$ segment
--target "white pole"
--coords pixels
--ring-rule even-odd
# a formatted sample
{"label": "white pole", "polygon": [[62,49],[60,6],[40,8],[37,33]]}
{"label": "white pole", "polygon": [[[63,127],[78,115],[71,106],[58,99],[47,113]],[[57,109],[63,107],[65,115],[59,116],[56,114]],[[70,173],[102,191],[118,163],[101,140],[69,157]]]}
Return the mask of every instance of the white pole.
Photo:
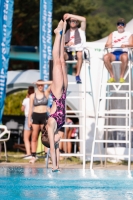
{"label": "white pole", "polygon": [[131,71],[132,67],[131,64],[131,60],[129,60],[129,152],[128,167],[128,171],[130,171],[131,165]]}
{"label": "white pole", "polygon": [[84,91],[83,89],[84,93],[84,96],[83,94],[84,98],[83,111],[83,117],[84,115],[83,120],[83,169],[85,169],[85,164],[86,160],[85,162],[86,158],[86,61],[84,60],[83,64],[84,62]]}

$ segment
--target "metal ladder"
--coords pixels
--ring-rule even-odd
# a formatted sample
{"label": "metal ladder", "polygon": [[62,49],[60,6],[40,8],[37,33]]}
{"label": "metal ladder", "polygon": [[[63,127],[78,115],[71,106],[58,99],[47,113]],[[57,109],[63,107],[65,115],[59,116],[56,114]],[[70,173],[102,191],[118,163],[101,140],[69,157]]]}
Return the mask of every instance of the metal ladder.
{"label": "metal ladder", "polygon": [[[107,71],[103,63],[103,66],[101,74],[101,81],[99,91],[99,95],[97,104],[96,117],[94,136],[94,139],[92,145],[92,151],[91,156],[90,169],[92,170],[93,166],[93,162],[94,158],[100,158],[101,160],[101,165],[103,164],[102,162],[102,158],[105,158],[105,166],[106,164],[106,159],[109,158],[127,158],[128,160],[128,170],[130,170],[131,160],[131,111],[132,113],[131,106],[131,97],[132,93],[131,88],[131,72],[132,66],[133,64],[131,59],[132,53],[131,49],[129,49],[128,56],[129,54],[128,68],[124,78],[127,79],[128,77],[128,82],[124,83],[107,83],[107,78],[104,82],[104,76],[103,78],[104,73],[104,69]],[[111,143],[118,144],[125,144],[128,148],[128,154],[126,155],[122,154],[120,155],[116,154],[116,152],[112,155],[107,155],[107,150],[108,144],[113,144]],[[125,109],[110,109],[109,106],[110,102],[114,100],[119,101],[125,101]],[[115,131],[117,135],[117,131],[121,131],[125,132],[125,140],[116,140],[114,139],[112,140],[108,138],[110,132],[110,134]],[[113,119],[117,119],[115,118],[119,119],[121,118],[125,119],[125,125],[111,125],[109,124],[109,120]],[[96,142],[98,145],[99,143],[99,154],[95,153]],[[99,130],[102,131],[102,136],[103,134],[104,138],[100,139],[99,134]],[[119,61],[114,61],[116,62],[112,62],[112,64],[118,63],[122,63]],[[102,106],[104,110],[100,110],[100,106]],[[103,144],[104,145],[102,149],[101,148],[101,144]],[[126,87],[129,89],[124,90],[125,88]],[[114,148],[116,150],[115,145]],[[115,93],[115,96],[111,96],[114,95]]]}
{"label": "metal ladder", "polygon": [[[75,91],[73,92],[78,94],[75,96],[67,96],[66,100],[67,99],[76,99],[81,101],[82,103],[82,109],[80,110],[66,110],[66,117],[73,117],[82,119],[82,124],[76,125],[78,124],[69,125],[65,125],[62,127],[71,127],[78,128],[82,129],[82,138],[78,139],[62,139],[59,141],[64,142],[82,142],[83,147],[82,152],[83,153],[64,153],[59,155],[63,157],[73,156],[78,157],[82,157],[83,159],[83,169],[85,169],[85,165],[86,147],[86,92],[87,94],[86,87],[86,68],[88,64],[88,66],[89,74],[91,91],[87,92],[92,96],[92,100],[94,112],[95,114],[95,108],[93,94],[91,79],[90,68],[90,56],[89,51],[88,49],[84,49],[83,54],[83,63],[84,77],[85,77],[82,84],[84,84],[84,90],[82,91]],[[77,61],[75,60],[71,61],[66,61],[66,65],[67,63],[72,64],[76,64]],[[46,164],[46,168],[48,168],[48,161],[49,151],[48,151]],[[78,83],[74,82],[69,82],[68,85],[75,85]],[[75,116],[70,114],[74,113],[75,115]],[[70,91],[68,90],[68,92],[72,92]]]}

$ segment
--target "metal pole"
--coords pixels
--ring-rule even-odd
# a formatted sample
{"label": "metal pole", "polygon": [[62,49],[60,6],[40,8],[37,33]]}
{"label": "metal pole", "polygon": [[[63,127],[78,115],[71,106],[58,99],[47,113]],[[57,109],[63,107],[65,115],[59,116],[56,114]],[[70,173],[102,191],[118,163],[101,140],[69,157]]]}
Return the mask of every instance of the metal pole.
{"label": "metal pole", "polygon": [[[97,132],[98,120],[99,113],[100,101],[100,97],[102,88],[102,84],[103,76],[104,65],[103,64],[101,75],[100,81],[101,81],[99,88],[99,92],[97,100],[97,105],[96,112],[95,123],[94,138],[92,144],[92,148],[91,159],[90,166],[90,170],[92,170],[93,166],[93,158],[95,145],[95,141]],[[101,161],[101,166],[102,164],[102,159]]]}
{"label": "metal pole", "polygon": [[85,169],[85,165],[86,153],[86,62],[84,59],[84,79],[85,77],[84,82],[84,98],[83,113],[83,117],[84,115],[83,119],[84,123],[83,124],[83,169]]}
{"label": "metal pole", "polygon": [[131,60],[129,60],[129,152],[128,167],[128,171],[130,171],[131,165],[131,67],[132,69],[131,64]]}

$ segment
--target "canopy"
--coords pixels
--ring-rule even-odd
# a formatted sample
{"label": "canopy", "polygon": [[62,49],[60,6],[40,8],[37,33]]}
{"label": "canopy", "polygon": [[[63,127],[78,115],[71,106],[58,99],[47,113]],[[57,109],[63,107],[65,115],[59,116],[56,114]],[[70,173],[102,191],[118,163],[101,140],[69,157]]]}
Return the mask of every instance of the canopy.
{"label": "canopy", "polygon": [[[39,70],[25,70],[27,71],[19,70],[21,71],[17,70],[19,71],[8,71],[7,78],[6,93],[7,95],[13,93],[17,91],[23,90],[28,88],[28,86],[33,85],[33,83],[40,79],[40,74]],[[79,105],[79,101],[78,101],[75,99],[67,99],[67,104],[72,110],[78,109]],[[72,96],[76,95],[74,93],[75,89],[77,91],[79,91],[79,85],[75,84],[71,84],[73,85],[68,85],[68,96]],[[75,82],[75,77],[70,75],[68,75],[68,81],[71,82]]]}

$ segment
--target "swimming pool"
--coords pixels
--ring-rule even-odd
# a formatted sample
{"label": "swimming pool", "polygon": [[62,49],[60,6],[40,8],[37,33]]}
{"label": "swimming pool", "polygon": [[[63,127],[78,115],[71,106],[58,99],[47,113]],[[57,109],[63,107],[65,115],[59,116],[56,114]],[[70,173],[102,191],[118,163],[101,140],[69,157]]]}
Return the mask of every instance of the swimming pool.
{"label": "swimming pool", "polygon": [[113,199],[120,200],[133,200],[133,172],[129,175],[127,171],[118,170],[112,171],[106,170],[95,170],[93,174],[89,169],[84,171],[80,169],[64,169],[60,172],[53,173],[50,169],[23,167],[25,168],[19,167],[0,167],[0,200],[35,200],[33,199],[41,200],[115,200]]}

